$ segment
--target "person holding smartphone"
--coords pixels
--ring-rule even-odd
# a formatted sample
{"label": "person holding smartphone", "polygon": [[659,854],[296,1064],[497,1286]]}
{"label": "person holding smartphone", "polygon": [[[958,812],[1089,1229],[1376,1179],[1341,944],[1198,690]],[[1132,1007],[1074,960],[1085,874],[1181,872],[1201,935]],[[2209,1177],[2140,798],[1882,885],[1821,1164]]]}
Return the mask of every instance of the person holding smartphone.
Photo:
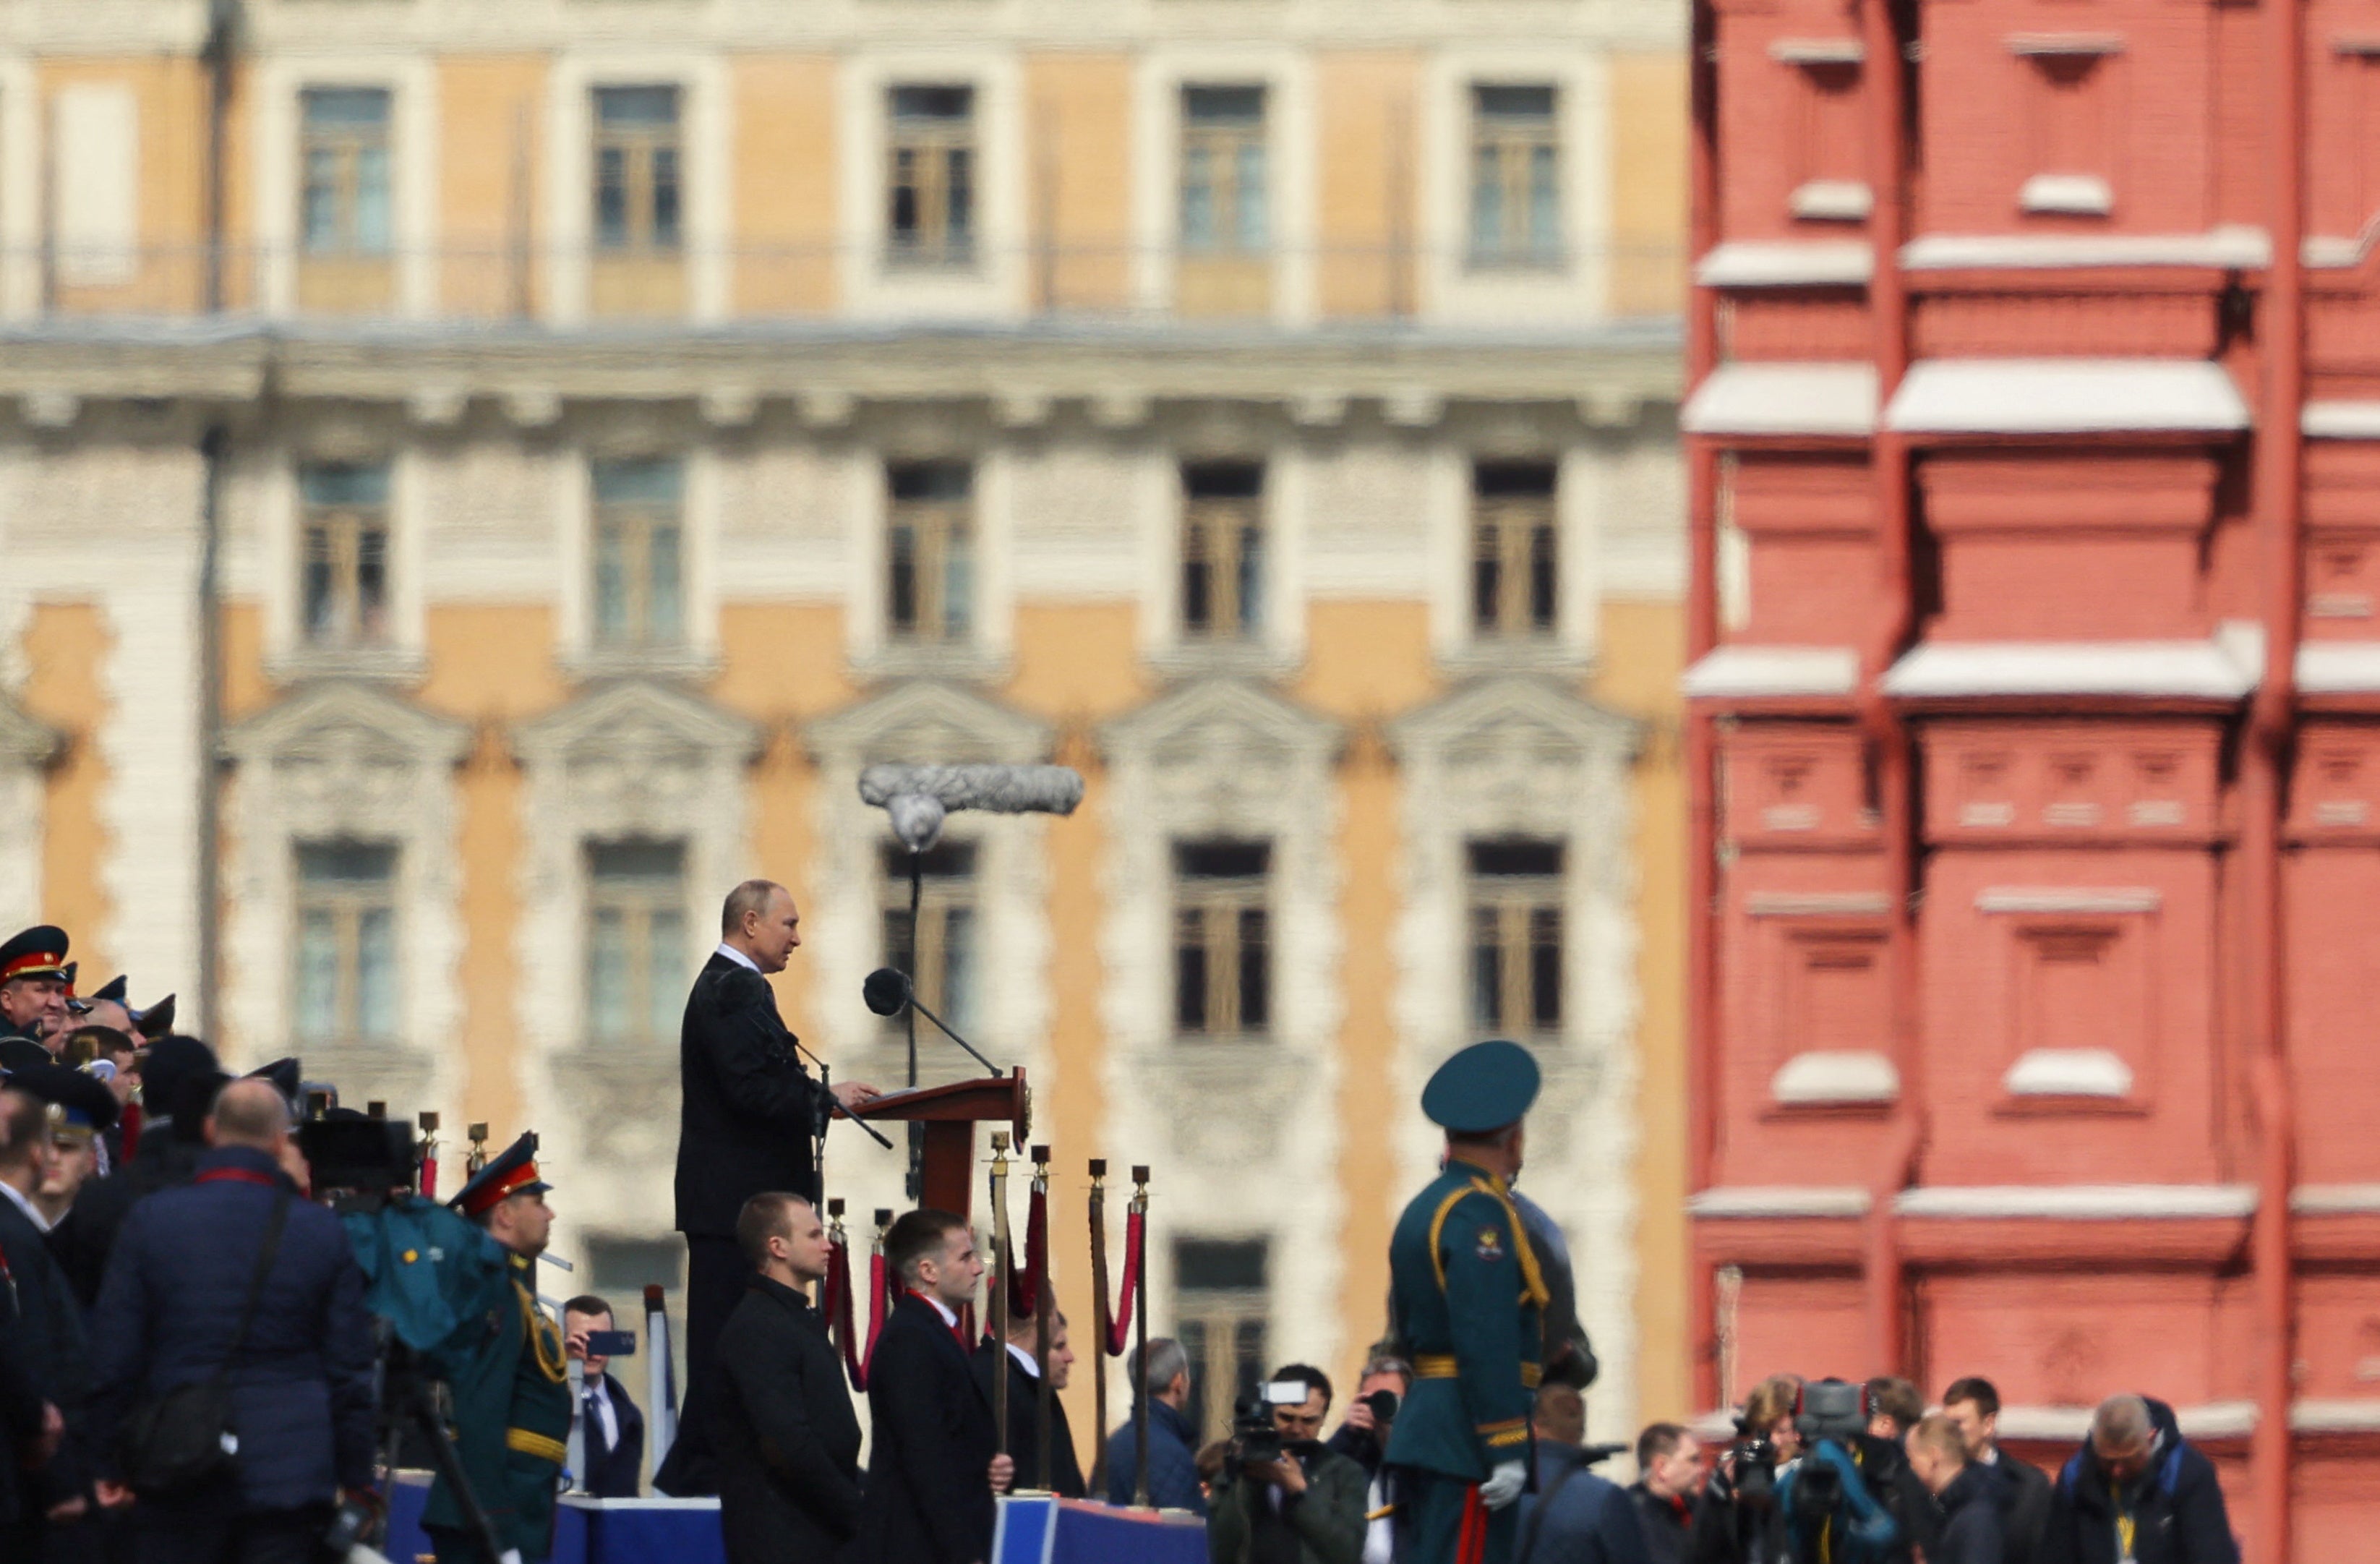
{"label": "person holding smartphone", "polygon": [[583,1362],[583,1386],[578,1414],[582,1423],[586,1491],[598,1499],[638,1497],[644,1445],[644,1417],[623,1385],[605,1371],[610,1357],[634,1352],[634,1334],[614,1329],[613,1312],[606,1300],[590,1294],[570,1299],[563,1308],[567,1357]]}

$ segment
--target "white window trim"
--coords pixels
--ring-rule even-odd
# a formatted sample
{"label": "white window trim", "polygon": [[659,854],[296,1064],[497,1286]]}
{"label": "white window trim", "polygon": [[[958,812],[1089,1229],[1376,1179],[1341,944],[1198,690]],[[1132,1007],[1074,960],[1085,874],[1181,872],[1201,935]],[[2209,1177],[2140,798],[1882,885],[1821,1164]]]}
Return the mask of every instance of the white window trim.
{"label": "white window trim", "polygon": [[[1607,455],[1578,443],[1536,454],[1448,443],[1431,453],[1426,490],[1427,548],[1433,564],[1427,590],[1431,640],[1437,659],[1447,667],[1507,669],[1518,666],[1568,669],[1589,666],[1598,649],[1604,577],[1600,520],[1622,451]],[[1478,637],[1472,621],[1472,535],[1475,465],[1506,460],[1551,463],[1556,474],[1557,616],[1552,637],[1542,642],[1508,642]]]}
{"label": "white window trim", "polygon": [[[1022,58],[1014,53],[954,46],[868,49],[844,57],[838,76],[836,116],[840,295],[844,316],[867,320],[919,318],[932,320],[1023,319],[1029,311],[1030,249]],[[889,267],[886,188],[890,135],[890,89],[905,84],[965,85],[974,91],[976,264],[967,268]]]}
{"label": "white window trim", "polygon": [[697,323],[716,323],[729,315],[732,276],[734,120],[731,58],[720,51],[608,46],[567,52],[553,59],[547,84],[544,208],[548,320],[555,325],[581,325],[591,318],[594,89],[606,86],[675,86],[680,91],[682,234],[688,319]]}
{"label": "white window trim", "polygon": [[[718,544],[725,484],[719,448],[706,442],[681,443],[670,439],[613,433],[589,426],[566,446],[555,474],[561,516],[559,613],[563,663],[592,676],[624,672],[698,674],[714,669],[719,660],[720,594]],[[597,461],[642,458],[674,459],[682,466],[681,536],[682,643],[677,649],[616,649],[601,646],[593,633],[592,535],[596,518],[592,477]]]}
{"label": "white window trim", "polygon": [[1182,100],[1186,86],[1259,85],[1266,89],[1267,217],[1271,238],[1272,321],[1281,327],[1309,327],[1318,317],[1318,174],[1317,117],[1311,53],[1302,48],[1278,45],[1161,44],[1145,50],[1135,58],[1133,89],[1130,214],[1134,241],[1130,287],[1138,309],[1168,317],[1175,314],[1175,284],[1180,254]]}
{"label": "white window trim", "polygon": [[[1418,150],[1421,216],[1416,233],[1423,251],[1417,272],[1422,315],[1431,321],[1513,326],[1589,322],[1606,316],[1610,270],[1610,84],[1607,56],[1590,48],[1554,54],[1516,45],[1451,49],[1433,56],[1425,70]],[[1541,83],[1555,87],[1561,166],[1562,235],[1569,263],[1559,268],[1472,268],[1469,258],[1470,176],[1474,84]]]}
{"label": "white window trim", "polygon": [[[1148,467],[1137,475],[1152,519],[1144,535],[1141,637],[1144,657],[1162,670],[1277,674],[1298,667],[1305,655],[1308,625],[1307,519],[1310,513],[1308,454],[1293,434],[1243,451],[1162,446],[1150,450]],[[1260,517],[1264,532],[1263,617],[1258,636],[1250,641],[1193,639],[1186,635],[1182,617],[1184,524],[1187,501],[1182,479],[1182,468],[1203,461],[1250,461],[1261,468]]]}
{"label": "white window trim", "polygon": [[[844,608],[848,653],[853,666],[868,673],[987,677],[1005,671],[1013,649],[1015,609],[1014,520],[1018,454],[1002,442],[974,449],[945,447],[937,438],[915,445],[897,440],[855,453],[849,475],[851,558],[847,574],[851,595]],[[894,640],[889,624],[889,467],[911,462],[952,462],[970,466],[975,588],[971,637],[963,643],[915,647]]]}
{"label": "white window trim", "polygon": [[0,318],[21,320],[36,317],[41,309],[43,165],[46,145],[38,67],[29,55],[12,54],[0,56]]}
{"label": "white window trim", "polygon": [[427,55],[394,57],[386,53],[307,53],[268,54],[256,63],[252,159],[255,236],[261,252],[259,286],[265,313],[284,317],[298,313],[301,93],[311,87],[378,87],[390,93],[391,219],[394,275],[393,312],[415,321],[437,315],[440,266],[439,182],[442,118],[437,60]]}

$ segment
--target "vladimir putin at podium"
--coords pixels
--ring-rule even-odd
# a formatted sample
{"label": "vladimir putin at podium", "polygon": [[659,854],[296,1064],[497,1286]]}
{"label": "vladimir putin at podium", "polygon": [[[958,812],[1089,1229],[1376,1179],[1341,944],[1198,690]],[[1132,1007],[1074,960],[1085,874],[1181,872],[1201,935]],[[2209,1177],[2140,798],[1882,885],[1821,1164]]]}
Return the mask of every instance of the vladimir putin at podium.
{"label": "vladimir putin at podium", "polygon": [[[716,1338],[746,1290],[750,1268],[735,1239],[736,1219],[747,1199],[764,1191],[783,1191],[820,1202],[819,1144],[836,1104],[853,1108],[880,1095],[867,1084],[836,1083],[831,1091],[801,1061],[796,1040],[782,1023],[767,976],[783,970],[799,941],[799,913],[788,891],[772,881],[753,879],[736,886],[724,901],[721,941],[695,981],[683,1018],[681,1134],[675,1171],[676,1226],[688,1244],[685,1341],[690,1388],[708,1384]],[[698,1471],[687,1470],[685,1480],[699,1483]]]}

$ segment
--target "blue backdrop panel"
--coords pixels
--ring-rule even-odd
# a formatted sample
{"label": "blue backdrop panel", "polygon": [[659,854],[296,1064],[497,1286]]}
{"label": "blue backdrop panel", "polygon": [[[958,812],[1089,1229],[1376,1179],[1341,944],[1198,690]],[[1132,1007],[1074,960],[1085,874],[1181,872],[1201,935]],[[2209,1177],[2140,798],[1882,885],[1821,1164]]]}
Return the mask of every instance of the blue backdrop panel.
{"label": "blue backdrop panel", "polygon": [[1161,1516],[1150,1511],[1118,1509],[1085,1501],[1068,1500],[1059,1505],[1059,1524],[1048,1564],[1208,1564],[1205,1522],[1190,1516]]}

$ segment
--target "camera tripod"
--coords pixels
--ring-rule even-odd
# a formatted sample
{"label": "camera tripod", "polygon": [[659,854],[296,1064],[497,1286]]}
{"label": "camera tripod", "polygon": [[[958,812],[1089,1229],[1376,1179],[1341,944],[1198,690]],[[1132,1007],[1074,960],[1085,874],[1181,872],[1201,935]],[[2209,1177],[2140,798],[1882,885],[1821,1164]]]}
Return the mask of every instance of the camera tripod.
{"label": "camera tripod", "polygon": [[[386,1334],[385,1322],[378,1322],[382,1340],[382,1455],[383,1468],[394,1474],[408,1437],[428,1453],[433,1471],[452,1487],[464,1521],[463,1532],[484,1564],[503,1564],[503,1551],[492,1524],[468,1479],[440,1413],[432,1381],[417,1367],[410,1349]],[[384,1509],[371,1541],[384,1549],[389,1514]]]}

